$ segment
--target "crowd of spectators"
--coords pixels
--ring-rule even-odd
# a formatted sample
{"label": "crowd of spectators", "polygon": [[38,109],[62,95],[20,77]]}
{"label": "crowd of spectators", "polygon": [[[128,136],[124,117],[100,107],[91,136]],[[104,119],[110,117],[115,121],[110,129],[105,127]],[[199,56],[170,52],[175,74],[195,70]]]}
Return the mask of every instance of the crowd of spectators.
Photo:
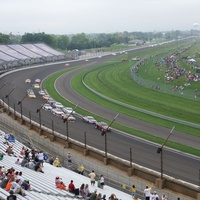
{"label": "crowd of spectators", "polygon": [[0,187],[13,194],[19,194],[23,196],[27,195],[25,193],[26,190],[30,189],[30,187],[29,180],[27,180],[22,176],[22,172],[15,171],[14,167],[7,169],[3,167],[0,167]]}
{"label": "crowd of spectators", "polygon": [[[101,193],[103,191],[105,183],[103,173],[98,179],[93,169],[88,175],[90,179],[90,184],[95,191],[91,191],[88,183],[83,183],[78,187],[76,187],[74,182],[72,179],[67,185],[59,176],[55,177],[55,187],[61,190],[66,191],[78,196],[81,196],[82,199],[95,200],[119,200],[115,194],[111,194],[107,199],[106,195]],[[22,171],[16,171],[13,167],[6,169],[2,166],[0,166],[0,187],[11,193],[8,199],[15,199],[15,194],[19,194],[25,197],[25,191],[30,189],[30,185],[29,180],[25,179]],[[39,151],[35,149],[30,149],[24,146],[20,150],[20,158],[16,158],[15,164],[21,165],[22,167],[26,167],[37,172],[44,173],[43,168],[43,163],[49,158],[43,151]],[[152,188],[147,186],[144,190],[145,199],[150,200],[168,200],[168,198],[164,193],[161,198]],[[130,189],[130,194],[134,200],[138,200],[138,195],[134,184]],[[57,167],[61,164],[57,156],[55,159],[52,156],[49,160],[49,163],[56,167]],[[80,175],[84,175],[85,168],[82,163],[77,167],[77,171]],[[101,188],[101,192],[98,193],[96,189],[93,186],[97,183],[98,188]],[[68,162],[72,162],[70,154],[70,160],[68,160],[69,152],[66,157]],[[10,144],[6,142],[4,145],[10,146]],[[2,153],[2,158],[4,155]],[[7,152],[9,156],[10,154]],[[54,164],[57,162],[58,164]]]}

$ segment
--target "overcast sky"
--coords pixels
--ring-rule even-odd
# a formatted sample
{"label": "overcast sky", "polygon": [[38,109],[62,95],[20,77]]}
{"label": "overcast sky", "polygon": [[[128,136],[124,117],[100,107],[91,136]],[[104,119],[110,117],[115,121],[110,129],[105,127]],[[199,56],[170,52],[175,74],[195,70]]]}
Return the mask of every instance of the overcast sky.
{"label": "overcast sky", "polygon": [[91,33],[108,33],[128,31],[128,32],[139,31],[145,32],[150,31],[188,30],[194,29],[193,24],[196,23],[200,23],[200,0],[0,0],[0,32],[6,34],[11,32],[14,34],[24,34],[25,32],[32,33],[43,32],[53,34],[62,34]]}

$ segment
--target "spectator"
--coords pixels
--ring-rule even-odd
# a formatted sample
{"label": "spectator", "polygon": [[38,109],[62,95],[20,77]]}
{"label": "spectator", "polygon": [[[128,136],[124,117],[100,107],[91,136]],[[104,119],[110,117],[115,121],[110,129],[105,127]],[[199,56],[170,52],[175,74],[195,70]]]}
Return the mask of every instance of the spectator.
{"label": "spectator", "polygon": [[97,190],[95,189],[96,190],[92,193],[91,194],[89,200],[96,200],[97,194]]}
{"label": "spectator", "polygon": [[83,183],[80,188],[79,190],[79,194],[83,197],[85,196],[85,189],[84,191],[85,187],[85,184]]}
{"label": "spectator", "polygon": [[15,196],[13,190],[10,190],[9,194],[10,192],[10,194],[11,195],[7,196],[7,200],[17,200],[16,194]]}
{"label": "spectator", "polygon": [[21,163],[19,158],[17,158],[16,162],[15,160],[15,164],[16,164],[20,165]]}
{"label": "spectator", "polygon": [[69,185],[68,186],[69,192],[74,193],[75,191],[75,186],[73,182],[73,180],[71,180]]}
{"label": "spectator", "polygon": [[132,185],[131,190],[130,188],[131,193],[131,197],[132,195],[133,199],[136,195],[136,190],[135,185]]}
{"label": "spectator", "polygon": [[102,174],[100,177],[100,186],[102,190],[104,186],[105,185],[104,180],[104,176]]}
{"label": "spectator", "polygon": [[44,173],[44,171],[42,169],[41,163],[39,161],[35,166],[35,171],[39,172]]}
{"label": "spectator", "polygon": [[49,160],[49,164],[53,165],[54,159],[52,156]]}
{"label": "spectator", "polygon": [[164,193],[161,198],[161,200],[168,200],[168,198]]}
{"label": "spectator", "polygon": [[25,151],[25,158],[28,159],[29,158],[29,154],[30,152],[27,148]]}
{"label": "spectator", "polygon": [[23,196],[25,196],[25,194],[23,190],[19,184],[19,180],[15,180],[17,181],[13,181],[12,184],[11,188],[9,189],[14,190],[12,191],[16,194],[19,194]]}
{"label": "spectator", "polygon": [[25,168],[26,167],[33,170],[35,169],[35,165],[36,165],[34,161],[32,160],[29,161],[29,162],[25,164]]}
{"label": "spectator", "polygon": [[105,193],[101,199],[102,200],[106,200],[106,196]]}
{"label": "spectator", "polygon": [[12,182],[16,181],[15,180],[14,175],[13,177],[9,179],[8,183],[7,183],[5,188],[7,192],[8,191],[10,190],[12,186]]}
{"label": "spectator", "polygon": [[19,185],[23,185],[22,184],[24,181],[24,177],[23,179],[22,174],[21,170],[17,176],[16,176],[15,180],[19,180]]}
{"label": "spectator", "polygon": [[38,161],[40,162],[42,167],[43,167],[44,158],[44,154],[41,150],[37,155]]}
{"label": "spectator", "polygon": [[28,158],[24,157],[22,161],[21,162],[21,166],[24,167],[28,162]]}
{"label": "spectator", "polygon": [[84,190],[84,194],[85,194],[84,198],[90,197],[91,194],[89,189],[89,185],[87,184],[86,183]]}
{"label": "spectator", "polygon": [[159,200],[159,197],[156,191],[155,190],[151,196],[151,200]]}
{"label": "spectator", "polygon": [[14,155],[14,152],[12,146],[9,145],[7,149],[6,148],[6,153],[9,155]]}
{"label": "spectator", "polygon": [[68,162],[71,163],[72,161],[72,157],[70,152],[68,152],[67,157]]}
{"label": "spectator", "polygon": [[9,134],[7,132],[4,136],[5,141],[4,143],[5,145],[8,141]]}
{"label": "spectator", "polygon": [[47,153],[43,153],[43,160],[46,161],[48,160],[48,156]]}
{"label": "spectator", "polygon": [[115,194],[111,194],[111,197],[110,195],[109,200],[117,200],[117,198]]}
{"label": "spectator", "polygon": [[101,200],[102,196],[102,195],[103,194],[99,193],[96,198],[96,200]]}
{"label": "spectator", "polygon": [[5,178],[5,174],[2,168],[4,167],[0,166],[0,180],[3,180]]}
{"label": "spectator", "polygon": [[31,159],[34,160],[35,160],[36,154],[36,150],[32,149],[31,149],[30,153],[31,151]]}
{"label": "spectator", "polygon": [[83,175],[85,169],[82,163],[80,166],[79,165],[77,170],[79,174]]}
{"label": "spectator", "polygon": [[26,150],[24,146],[23,146],[20,152],[20,155],[25,156],[25,152]]}
{"label": "spectator", "polygon": [[60,162],[58,157],[57,156],[53,163],[54,166],[59,167],[60,167]]}
{"label": "spectator", "polygon": [[57,188],[63,190],[67,190],[66,187],[66,186],[62,181],[60,182],[56,185]]}
{"label": "spectator", "polygon": [[8,168],[8,177],[9,179],[13,177],[15,177],[15,169],[14,168],[10,168],[9,170]]}
{"label": "spectator", "polygon": [[88,176],[90,177],[91,185],[95,185],[95,181],[96,173],[95,175],[94,170],[92,170],[92,171]]}
{"label": "spectator", "polygon": [[62,179],[60,177],[56,177],[55,180],[55,184],[56,186],[60,183]]}
{"label": "spectator", "polygon": [[1,151],[0,156],[0,160],[3,160],[3,157],[4,155]]}
{"label": "spectator", "polygon": [[146,186],[146,189],[145,187],[144,192],[145,200],[150,200],[151,192],[151,187]]}
{"label": "spectator", "polygon": [[0,182],[0,187],[3,189],[5,189],[7,184],[9,180],[8,176],[6,175],[4,179]]}

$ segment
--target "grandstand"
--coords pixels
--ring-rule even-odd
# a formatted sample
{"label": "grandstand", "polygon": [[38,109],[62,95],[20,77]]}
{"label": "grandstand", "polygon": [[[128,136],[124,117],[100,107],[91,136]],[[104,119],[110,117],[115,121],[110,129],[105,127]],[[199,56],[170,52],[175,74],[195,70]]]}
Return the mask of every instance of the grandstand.
{"label": "grandstand", "polygon": [[[100,193],[103,195],[105,194],[107,198],[114,193],[119,200],[125,200],[134,199],[128,194],[106,185],[103,190],[96,185],[92,186],[90,184],[90,179],[86,176],[81,175],[75,172],[65,168],[61,167],[56,167],[48,163],[44,163],[43,169],[44,173],[37,172],[27,168],[15,163],[18,158],[22,159],[22,156],[20,154],[21,149],[24,145],[16,140],[12,143],[15,154],[15,156],[4,155],[4,159],[0,161],[0,166],[4,166],[6,170],[12,167],[17,171],[22,171],[23,175],[23,178],[30,180],[31,189],[26,191],[25,192],[27,196],[23,197],[17,193],[17,198],[21,200],[34,199],[40,200],[51,199],[57,200],[68,199],[68,200],[73,199],[84,199],[80,195],[76,195],[64,190],[57,189],[55,186],[55,177],[59,176],[66,185],[70,184],[70,180],[73,180],[76,188],[80,188],[82,183],[89,184],[90,193],[97,190],[97,194]],[[5,153],[8,144],[4,144],[5,139],[4,138],[5,133],[1,131],[0,134],[0,152]],[[0,187],[0,197],[4,199],[10,194]]]}
{"label": "grandstand", "polygon": [[21,67],[40,63],[51,62],[57,61],[66,60],[66,55],[60,52],[55,50],[48,46],[40,43],[41,44],[22,44],[4,45],[0,45],[0,72],[2,73],[17,67]]}

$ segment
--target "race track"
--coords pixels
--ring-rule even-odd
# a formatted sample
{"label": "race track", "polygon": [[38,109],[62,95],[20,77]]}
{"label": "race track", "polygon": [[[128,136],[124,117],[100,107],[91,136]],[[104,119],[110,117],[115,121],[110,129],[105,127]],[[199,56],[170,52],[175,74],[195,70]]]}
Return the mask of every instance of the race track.
{"label": "race track", "polygon": [[[117,131],[113,131],[107,134],[108,148],[108,152],[129,161],[130,149],[131,148],[133,152],[133,162],[155,170],[160,172],[160,155],[156,153],[157,149],[157,145],[132,137],[128,135],[122,134]],[[43,79],[54,72],[64,69],[64,64],[55,64],[53,65],[44,65],[43,67],[33,68],[13,73],[1,78],[0,82],[0,86],[2,86],[6,79],[7,83],[0,91],[0,98],[5,100],[10,106],[15,108],[19,113],[21,108],[17,104],[26,94],[26,90],[30,87],[24,82],[27,77],[34,81],[37,78]],[[77,66],[81,65],[82,67],[71,71],[58,79],[56,83],[56,87],[60,94],[75,104],[79,103],[79,106],[95,114],[111,120],[117,113],[114,111],[91,102],[77,94],[71,87],[70,82],[71,77],[80,71],[110,58],[110,56],[106,56],[99,59],[90,59],[89,62],[81,61],[74,62],[69,66]],[[199,181],[198,178],[200,159],[192,156],[183,154],[179,152],[164,148],[164,173],[179,179],[181,179],[197,185]],[[86,132],[88,145],[93,146],[103,151],[104,151],[104,137],[101,136],[101,132],[95,129],[94,125],[90,125],[77,118],[77,123],[69,123],[69,135],[70,137],[79,141],[84,142],[84,132]],[[162,127],[139,120],[120,114],[116,122],[123,124],[145,132],[150,133],[165,138],[168,136],[170,130]],[[36,99],[30,99],[26,98],[23,102],[23,114],[29,117],[31,114],[31,119],[38,122],[38,113],[35,111],[40,107],[43,102],[40,96],[38,94]],[[62,120],[43,110],[41,111],[42,124],[50,128],[52,127],[52,120],[54,123],[54,130],[66,135],[66,126]],[[199,148],[200,143],[199,138],[194,137],[175,131],[170,139],[170,140],[190,146],[193,146]],[[14,88],[15,88],[9,96],[9,99],[4,97]]]}

